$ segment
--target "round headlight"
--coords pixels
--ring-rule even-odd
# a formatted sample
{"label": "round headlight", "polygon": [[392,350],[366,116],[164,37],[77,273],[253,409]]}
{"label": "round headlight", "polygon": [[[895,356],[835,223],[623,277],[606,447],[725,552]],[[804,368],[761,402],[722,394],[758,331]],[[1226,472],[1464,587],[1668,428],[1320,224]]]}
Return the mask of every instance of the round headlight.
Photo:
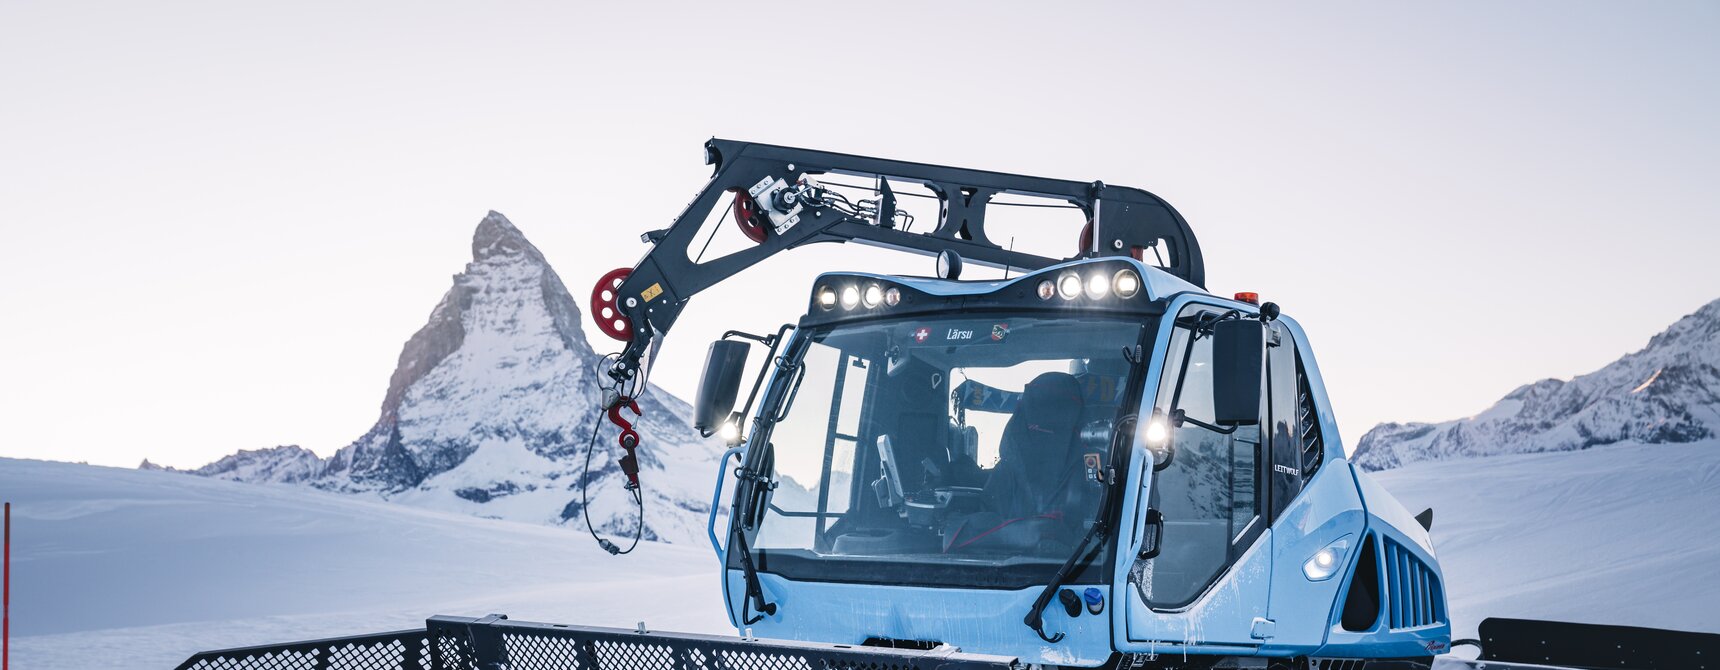
{"label": "round headlight", "polygon": [[1082,283],[1078,275],[1072,272],[1062,274],[1059,278],[1057,285],[1058,293],[1065,299],[1073,299],[1081,293],[1082,289]]}
{"label": "round headlight", "polygon": [[1304,563],[1303,570],[1305,577],[1312,581],[1322,581],[1330,578],[1338,572],[1349,544],[1349,537],[1347,536],[1334,542],[1319,550]]}
{"label": "round headlight", "polygon": [[892,287],[885,291],[884,296],[885,305],[892,307],[898,305],[901,299],[901,293],[898,288]]}
{"label": "round headlight", "polygon": [[1110,278],[1101,273],[1094,273],[1087,280],[1085,284],[1085,290],[1088,298],[1096,300],[1104,298],[1109,293],[1111,282]]}
{"label": "round headlight", "polygon": [[1055,283],[1051,280],[1047,279],[1041,281],[1037,287],[1037,294],[1040,299],[1044,300],[1048,300],[1056,294],[1056,290]]}
{"label": "round headlight", "polygon": [[1138,274],[1132,269],[1123,269],[1116,273],[1112,282],[1112,290],[1120,298],[1130,298],[1137,294],[1141,287],[1141,280]]}
{"label": "round headlight", "polygon": [[823,309],[828,310],[834,307],[837,303],[837,293],[828,286],[817,289],[817,304]]}
{"label": "round headlight", "polygon": [[863,304],[868,308],[875,308],[883,301],[883,293],[880,287],[875,284],[868,284],[863,291],[862,300]]}
{"label": "round headlight", "polygon": [[847,286],[842,289],[840,296],[840,303],[844,309],[852,309],[859,304],[860,296],[859,292],[854,286]]}

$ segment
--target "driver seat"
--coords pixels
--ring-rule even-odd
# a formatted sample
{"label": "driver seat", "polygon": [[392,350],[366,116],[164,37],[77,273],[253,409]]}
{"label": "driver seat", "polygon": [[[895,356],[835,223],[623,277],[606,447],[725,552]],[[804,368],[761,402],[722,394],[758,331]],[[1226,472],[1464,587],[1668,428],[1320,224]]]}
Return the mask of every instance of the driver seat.
{"label": "driver seat", "polygon": [[1084,402],[1078,380],[1067,372],[1048,372],[1040,375],[1027,384],[1014,412],[1004,429],[999,446],[999,460],[985,490],[996,510],[1009,519],[1059,512],[1058,495],[1065,487],[1072,472],[1078,469],[1074,454],[1080,420],[1083,414]]}

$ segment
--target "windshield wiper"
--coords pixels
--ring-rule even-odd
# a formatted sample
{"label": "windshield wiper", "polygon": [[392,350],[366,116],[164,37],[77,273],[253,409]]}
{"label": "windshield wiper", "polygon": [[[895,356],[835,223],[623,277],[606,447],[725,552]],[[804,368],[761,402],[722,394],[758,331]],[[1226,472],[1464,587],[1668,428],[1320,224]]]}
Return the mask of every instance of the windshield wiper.
{"label": "windshield wiper", "polygon": [[[753,467],[744,464],[735,472],[738,483],[737,500],[744,501],[745,507],[730,513],[739,517],[731,532],[734,548],[739,550],[745,588],[741,618],[744,626],[750,626],[777,612],[777,606],[765,600],[757,570],[754,564],[752,550],[747,540],[747,531],[756,527],[763,513],[760,509],[768,493],[776,488],[776,483],[763,473],[772,467],[773,457],[768,455],[753,463]],[[755,617],[748,615],[755,603],[759,615]],[[762,448],[768,450],[774,446],[766,442]],[[727,582],[725,578],[724,586],[726,594]]]}
{"label": "windshield wiper", "polygon": [[[1101,495],[1091,527],[1036,599],[1023,621],[1029,627],[1046,642],[1055,644],[1063,639],[1065,634],[1060,632],[1053,636],[1047,636],[1043,629],[1043,612],[1062,585],[1098,551],[1089,549],[1089,545],[1106,533],[1108,526],[1106,519],[1114,492],[1117,488],[1117,469],[1108,465],[1104,470]],[[1116,441],[1128,436],[1132,439],[1136,416],[1130,415],[1119,421],[1113,435],[1112,456],[1117,452]]]}
{"label": "windshield wiper", "polygon": [[[750,626],[776,613],[777,608],[776,604],[767,602],[764,597],[758,575],[752,559],[752,552],[745,538],[745,529],[736,529],[735,542],[741,553],[740,559],[746,591],[743,599],[742,620],[744,626]],[[759,614],[755,617],[748,617],[749,608],[755,603]]]}

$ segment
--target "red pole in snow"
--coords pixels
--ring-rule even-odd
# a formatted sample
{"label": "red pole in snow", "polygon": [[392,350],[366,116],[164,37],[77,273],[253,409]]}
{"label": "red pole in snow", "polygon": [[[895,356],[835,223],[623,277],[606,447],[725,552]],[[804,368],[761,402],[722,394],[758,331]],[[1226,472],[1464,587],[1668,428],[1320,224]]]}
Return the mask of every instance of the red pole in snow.
{"label": "red pole in snow", "polygon": [[9,670],[9,618],[10,532],[11,528],[10,513],[11,504],[8,502],[4,504],[4,558],[0,562],[4,564],[3,575],[0,578],[0,601],[0,670]]}

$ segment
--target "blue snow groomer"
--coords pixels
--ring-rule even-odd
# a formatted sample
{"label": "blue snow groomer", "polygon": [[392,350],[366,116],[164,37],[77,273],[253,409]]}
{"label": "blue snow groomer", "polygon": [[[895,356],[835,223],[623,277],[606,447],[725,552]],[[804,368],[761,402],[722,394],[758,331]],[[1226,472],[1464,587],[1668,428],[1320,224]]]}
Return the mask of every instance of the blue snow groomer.
{"label": "blue snow groomer", "polygon": [[[832,272],[817,279],[804,317],[770,337],[734,333],[712,346],[696,412],[701,430],[723,433],[734,447],[721,466],[737,473],[727,520],[719,520],[723,472],[713,504],[711,540],[724,565],[723,589],[732,622],[750,636],[898,648],[952,648],[1065,667],[1425,667],[1451,643],[1442,576],[1428,535],[1431,515],[1416,518],[1347,461],[1308,337],[1295,321],[1250,293],[1224,298],[1202,289],[1203,268],[1193,233],[1170,205],[1143,191],[713,140],[710,150],[719,171],[702,197],[732,193],[741,229],[761,231],[759,245],[724,259],[834,238],[939,255],[938,279]],[[984,234],[986,200],[1003,194],[1054,199],[1080,208],[1089,218],[1075,259],[1047,259],[998,248]],[[677,304],[712,271],[673,252],[678,225],[615,290],[617,311],[632,318],[626,341],[673,321],[647,309]],[[945,195],[936,228],[916,235],[900,228],[891,184],[905,181]],[[740,412],[735,412],[750,339],[770,350]],[[1013,268],[1007,280],[962,281],[962,260]],[[655,286],[676,296],[627,305],[625,296],[650,294]],[[829,184],[845,176],[870,188],[856,195]],[[695,200],[690,214],[718,205]]]}
{"label": "blue snow groomer", "polygon": [[[1228,667],[1263,667],[1256,659],[1394,659],[1424,666],[1451,642],[1442,579],[1426,527],[1344,458],[1317,365],[1301,327],[1271,304],[1221,298],[1133,258],[1097,258],[1054,265],[1005,281],[968,282],[837,273],[821,276],[807,314],[778,347],[744,439],[730,428],[741,463],[726,536],[712,533],[725,567],[724,591],[734,624],[762,637],[854,644],[955,647],[1047,665],[1093,667],[1219,656]],[[720,380],[744,343],[731,339],[712,348],[713,379]],[[729,415],[716,382],[700,406],[709,427]]]}

